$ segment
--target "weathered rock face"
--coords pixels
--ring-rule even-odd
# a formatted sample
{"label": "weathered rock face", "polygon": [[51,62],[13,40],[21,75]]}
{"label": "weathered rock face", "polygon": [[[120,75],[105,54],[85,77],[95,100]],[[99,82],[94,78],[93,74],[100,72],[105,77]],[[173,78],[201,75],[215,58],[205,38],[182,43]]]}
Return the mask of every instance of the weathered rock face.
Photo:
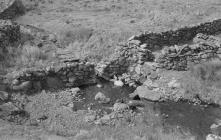
{"label": "weathered rock face", "polygon": [[9,80],[12,88],[12,90],[18,91],[22,91],[39,90],[46,88],[52,88],[56,89],[64,87],[75,87],[83,85],[91,84],[96,83],[96,76],[95,72],[94,65],[87,62],[70,62],[66,63],[62,63],[50,66],[46,68],[38,69],[27,69],[7,75]]}
{"label": "weathered rock face", "polygon": [[0,2],[0,19],[11,19],[16,17],[16,16],[24,14],[25,10],[25,9],[21,1],[19,0],[4,0]]}
{"label": "weathered rock face", "polygon": [[20,40],[21,36],[20,30],[20,26],[8,20],[0,20],[0,48],[2,48],[7,47],[7,46],[12,44],[15,43]]}
{"label": "weathered rock face", "polygon": [[163,49],[157,61],[160,65],[160,67],[168,69],[179,70],[187,70],[188,68],[188,64],[191,63],[197,64],[203,61],[206,61],[212,58],[218,57],[219,54],[221,54],[221,39],[213,36],[210,36],[202,34],[198,34],[194,39],[194,43],[196,43],[192,45],[174,46],[168,47]]}

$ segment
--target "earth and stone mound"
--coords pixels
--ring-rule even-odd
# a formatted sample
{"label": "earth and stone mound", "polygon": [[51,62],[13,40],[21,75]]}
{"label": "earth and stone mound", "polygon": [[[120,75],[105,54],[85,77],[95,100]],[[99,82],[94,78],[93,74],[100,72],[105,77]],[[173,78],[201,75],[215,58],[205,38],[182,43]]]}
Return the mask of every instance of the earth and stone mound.
{"label": "earth and stone mound", "polygon": [[4,0],[0,2],[0,19],[12,19],[18,16],[19,15],[21,15],[25,13],[25,9],[21,1],[19,0]]}

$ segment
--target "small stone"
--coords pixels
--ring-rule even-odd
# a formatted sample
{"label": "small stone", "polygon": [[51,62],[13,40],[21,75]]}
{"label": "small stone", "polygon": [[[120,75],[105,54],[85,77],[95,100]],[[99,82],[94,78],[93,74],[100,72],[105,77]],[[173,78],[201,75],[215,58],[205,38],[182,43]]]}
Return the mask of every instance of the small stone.
{"label": "small stone", "polygon": [[156,73],[158,72],[152,71],[150,77],[150,79],[155,80],[160,76]]}
{"label": "small stone", "polygon": [[102,88],[104,86],[100,84],[95,85],[99,88]]}
{"label": "small stone", "polygon": [[80,88],[76,87],[78,88],[72,88],[69,90],[73,93],[77,93],[80,92]]}
{"label": "small stone", "polygon": [[0,91],[0,104],[2,100],[3,102],[7,100],[8,100],[9,96],[9,94],[8,93],[4,91]]}
{"label": "small stone", "polygon": [[71,83],[74,83],[76,81],[76,77],[69,77],[69,80],[67,80]]}
{"label": "small stone", "polygon": [[107,98],[103,93],[99,92],[95,95],[95,100],[99,102],[99,103],[106,104],[110,102],[110,98]]}
{"label": "small stone", "polygon": [[96,115],[92,114],[90,115],[85,116],[85,121],[88,122],[92,122],[96,120]]}
{"label": "small stone", "polygon": [[129,41],[134,40],[136,36],[134,35],[132,36],[127,40]]}
{"label": "small stone", "polygon": [[115,103],[113,107],[113,111],[118,112],[119,111],[123,111],[129,109],[129,105],[128,105],[124,103]]}
{"label": "small stone", "polygon": [[137,74],[141,74],[141,66],[139,65],[135,67],[135,71]]}
{"label": "small stone", "polygon": [[139,46],[141,47],[139,48],[146,49],[148,48],[147,44],[143,44]]}
{"label": "small stone", "polygon": [[139,96],[140,98],[144,98],[148,100],[155,101],[160,101],[162,94],[161,96],[161,92],[158,92],[150,90],[147,86],[141,86],[137,87],[137,88],[134,93],[134,94]]}
{"label": "small stone", "polygon": [[176,79],[171,79],[173,80],[168,83],[168,87],[174,89],[175,88],[179,88],[180,87],[180,83],[178,83]]}
{"label": "small stone", "polygon": [[30,89],[32,85],[30,81],[24,81],[26,82],[22,82],[20,85],[12,86],[12,89],[16,91],[22,91],[23,90],[24,91]]}
{"label": "small stone", "polygon": [[56,42],[57,40],[55,35],[53,34],[49,34],[48,39],[53,42]]}
{"label": "small stone", "polygon": [[125,84],[120,80],[116,80],[118,81],[114,81],[114,85],[117,86],[121,87]]}
{"label": "small stone", "polygon": [[221,140],[221,137],[213,134],[208,134],[206,138],[206,140]]}
{"label": "small stone", "polygon": [[136,45],[140,45],[141,43],[141,41],[139,40],[131,40],[129,43]]}
{"label": "small stone", "polygon": [[14,79],[12,82],[12,85],[18,85],[20,83],[18,79]]}
{"label": "small stone", "polygon": [[138,100],[131,100],[131,102],[130,100],[128,104],[129,106],[130,107],[144,107],[145,106],[143,102]]}

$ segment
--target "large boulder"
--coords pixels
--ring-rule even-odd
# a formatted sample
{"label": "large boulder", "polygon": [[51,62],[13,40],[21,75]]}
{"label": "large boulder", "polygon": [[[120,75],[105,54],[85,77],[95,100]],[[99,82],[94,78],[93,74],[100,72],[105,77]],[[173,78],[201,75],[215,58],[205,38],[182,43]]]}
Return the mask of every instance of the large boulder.
{"label": "large boulder", "polygon": [[19,15],[21,15],[25,13],[25,9],[21,1],[19,0],[4,0],[0,2],[0,19],[11,19],[17,17]]}

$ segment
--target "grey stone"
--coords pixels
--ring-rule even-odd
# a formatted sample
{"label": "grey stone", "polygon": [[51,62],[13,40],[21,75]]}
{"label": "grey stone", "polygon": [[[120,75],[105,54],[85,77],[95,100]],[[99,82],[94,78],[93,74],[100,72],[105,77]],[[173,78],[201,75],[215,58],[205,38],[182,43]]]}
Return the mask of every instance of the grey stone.
{"label": "grey stone", "polygon": [[160,101],[161,97],[162,96],[160,92],[153,91],[148,88],[149,87],[144,86],[141,86],[137,87],[137,88],[134,93],[135,95],[139,95],[140,98],[144,98],[148,100],[155,101]]}
{"label": "grey stone", "polygon": [[117,112],[122,111],[128,110],[129,109],[129,105],[128,105],[124,103],[115,103],[113,107],[113,111]]}
{"label": "grey stone", "polygon": [[206,140],[221,140],[221,137],[213,134],[208,134],[206,138]]}
{"label": "grey stone", "polygon": [[106,97],[103,93],[99,92],[95,95],[95,100],[99,102],[100,103],[105,104],[110,102],[110,98]]}
{"label": "grey stone", "polygon": [[26,91],[30,89],[31,89],[32,85],[31,81],[24,81],[26,82],[22,82],[21,84],[14,86],[12,86],[12,89],[15,91]]}
{"label": "grey stone", "polygon": [[115,82],[114,80],[114,85],[117,86],[121,87],[125,84],[120,80],[116,80]]}
{"label": "grey stone", "polygon": [[0,91],[0,105],[1,103],[2,102],[7,101],[9,98],[9,94],[8,93],[4,91]]}
{"label": "grey stone", "polygon": [[16,79],[15,78],[12,82],[12,85],[16,85],[20,84],[20,81]]}

